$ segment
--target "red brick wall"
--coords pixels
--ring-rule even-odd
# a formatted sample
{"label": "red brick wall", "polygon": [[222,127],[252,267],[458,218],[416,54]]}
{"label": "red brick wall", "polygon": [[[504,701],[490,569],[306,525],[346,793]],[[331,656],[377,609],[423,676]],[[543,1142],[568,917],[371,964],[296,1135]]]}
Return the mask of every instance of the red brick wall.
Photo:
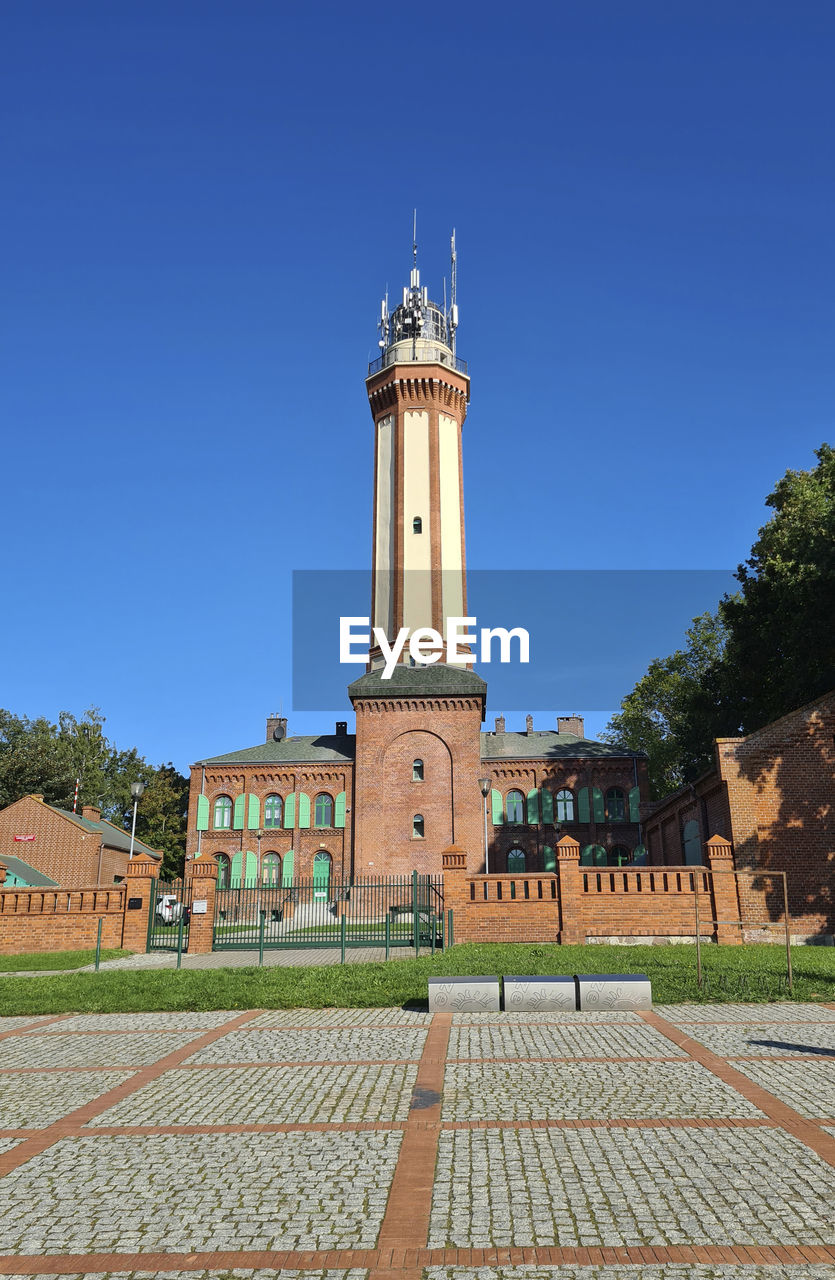
{"label": "red brick wall", "polygon": [[[212,827],[215,798],[226,794],[233,800],[242,793],[258,795],[261,807],[261,826],[260,853],[276,852],[282,858],[292,849],[294,856],[294,877],[298,879],[312,878],[314,854],[322,848],[332,856],[334,880],[347,880],[352,875],[353,767],[352,762],[335,762],[331,764],[224,766],[206,768],[204,781],[202,765],[191,769],[186,857],[190,861],[198,852],[227,855],[230,859],[242,849],[258,853],[260,841],[252,830],[216,830]],[[298,828],[299,793],[308,794],[311,804],[311,825],[314,821],[314,804],[317,793],[326,792],[334,799],[343,790],[346,794],[345,828]],[[269,794],[279,794],[285,804],[289,795],[296,795],[296,824],[294,828],[264,828],[264,803]],[[202,786],[209,802],[209,830],[197,835],[197,801]]]}
{"label": "red brick wall", "polygon": [[686,792],[678,793],[654,808],[645,821],[652,862],[679,862],[681,858],[681,828],[690,817],[700,820],[702,840],[716,833],[732,841],[735,868],[758,873],[738,880],[743,920],[752,927],[761,920],[777,924],[784,920],[782,876],[768,873],[786,872],[791,932],[798,937],[835,934],[835,696],[833,692],[744,738],[717,740],[716,748],[717,769]]}
{"label": "red brick wall", "polygon": [[95,947],[99,918],[103,920],[102,947],[121,948],[125,910],[126,888],[119,886],[110,888],[50,889],[21,888],[4,890],[0,887],[0,954],[13,954],[65,950],[81,950]]}
{"label": "red brick wall", "polygon": [[[101,839],[100,834],[88,832],[71,820],[57,813],[41,801],[25,796],[0,812],[0,862],[6,856],[16,856],[64,887],[84,886],[96,883],[98,879],[98,861]],[[21,842],[13,840],[15,834],[34,834],[34,841]],[[106,876],[103,869],[103,883],[113,881],[113,872]],[[127,856],[122,854],[122,861],[126,864]]]}
{"label": "red brick wall", "polygon": [[[480,752],[481,698],[461,697],[409,698],[361,698],[356,701],[355,866],[357,875],[380,874],[441,873],[441,852],[452,840],[471,849],[482,849],[482,800],[477,781],[481,771]],[[414,758],[424,759],[425,781],[412,783],[412,765]],[[424,839],[412,839],[414,814],[425,816]]]}

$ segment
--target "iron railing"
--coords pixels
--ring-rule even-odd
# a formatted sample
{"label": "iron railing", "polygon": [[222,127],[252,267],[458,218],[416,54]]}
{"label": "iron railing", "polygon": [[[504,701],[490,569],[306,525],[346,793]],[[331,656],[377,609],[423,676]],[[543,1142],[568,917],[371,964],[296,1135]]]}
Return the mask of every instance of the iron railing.
{"label": "iron railing", "polygon": [[391,348],[368,365],[368,377],[384,368],[401,363],[442,364],[468,377],[468,367],[467,362],[443,350],[433,343],[420,342],[409,347],[404,343],[397,344],[397,348]]}
{"label": "iron railing", "polygon": [[444,902],[442,877],[422,876],[415,872],[411,876],[365,877],[345,883],[295,879],[290,885],[272,885],[255,882],[245,883],[240,887],[218,889],[216,896],[213,949],[307,948],[377,946],[389,948],[442,944]]}

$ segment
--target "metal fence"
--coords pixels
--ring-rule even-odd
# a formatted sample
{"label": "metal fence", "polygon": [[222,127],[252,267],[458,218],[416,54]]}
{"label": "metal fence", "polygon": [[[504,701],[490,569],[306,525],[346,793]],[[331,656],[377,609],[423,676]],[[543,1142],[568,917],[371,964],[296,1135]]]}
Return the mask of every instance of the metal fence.
{"label": "metal fence", "polygon": [[429,946],[433,949],[444,945],[443,881],[441,876],[423,876],[414,871],[411,876],[362,878],[346,883],[324,883],[318,880],[295,880],[289,885],[250,883],[239,887],[218,889],[216,897],[213,943],[214,950],[380,946],[387,948]]}
{"label": "metal fence", "polygon": [[151,888],[147,946],[148,951],[173,951],[179,954],[187,952],[192,901],[192,887],[190,881],[165,882],[154,880]]}

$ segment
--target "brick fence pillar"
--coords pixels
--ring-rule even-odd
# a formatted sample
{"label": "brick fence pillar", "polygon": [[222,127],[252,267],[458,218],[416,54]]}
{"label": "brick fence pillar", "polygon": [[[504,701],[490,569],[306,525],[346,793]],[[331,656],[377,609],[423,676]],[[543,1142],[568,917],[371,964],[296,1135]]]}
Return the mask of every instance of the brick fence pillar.
{"label": "brick fence pillar", "polygon": [[[147,951],[148,928],[151,899],[152,885],[158,874],[159,862],[147,855],[140,853],[128,862],[126,870],[126,894],[124,922],[122,936],[122,947],[130,951],[143,953]],[[138,905],[131,908],[129,903],[138,901]]]}
{"label": "brick fence pillar", "polygon": [[586,942],[584,910],[584,902],[579,872],[580,843],[569,835],[563,835],[556,845],[557,872],[559,885],[560,919],[560,943],[565,945]]}
{"label": "brick fence pillar", "polygon": [[717,873],[711,875],[714,917],[718,922],[716,928],[717,942],[727,944],[741,944],[740,913],[736,876],[730,873],[734,871],[733,849],[730,842],[722,837],[715,835],[705,842],[708,864],[712,873]]}
{"label": "brick fence pillar", "polygon": [[[189,926],[188,947],[189,954],[209,954],[212,950],[218,870],[218,864],[215,855],[209,854],[189,861],[186,865],[186,876],[191,888],[191,910]],[[195,904],[199,904],[199,909],[195,911]]]}
{"label": "brick fence pillar", "polygon": [[454,940],[467,941],[467,933],[469,896],[467,886],[467,853],[460,845],[452,844],[442,851],[442,863],[444,887],[444,901],[445,911],[453,910],[453,932]]}

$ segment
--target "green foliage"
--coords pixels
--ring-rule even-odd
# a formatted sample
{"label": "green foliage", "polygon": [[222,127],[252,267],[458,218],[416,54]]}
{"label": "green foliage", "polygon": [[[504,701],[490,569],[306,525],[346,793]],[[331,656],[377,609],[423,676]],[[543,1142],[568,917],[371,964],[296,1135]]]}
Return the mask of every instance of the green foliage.
{"label": "green foliage", "polygon": [[748,559],[736,572],[742,591],[735,597],[722,602],[720,610],[729,635],[726,656],[727,711],[748,733],[835,688],[835,450],[826,444],[816,451],[818,465],[810,471],[788,471],[765,501],[775,513],[761,530]]}
{"label": "green foliage", "polygon": [[835,948],[793,947],[794,991],[787,990],[785,949],[775,945],[714,946],[702,949],[709,989],[700,992],[697,985],[695,946],[587,946],[462,944],[437,955],[386,962],[300,967],[269,966],[218,969],[120,970],[29,978],[4,978],[0,984],[0,1013],[5,1015],[74,1012],[110,1012],[292,1008],[426,1006],[429,975],[522,974],[572,974],[587,972],[646,973],[652,984],[653,998],[657,1005],[695,1000],[760,1002],[777,999],[832,1001],[835,996]]}
{"label": "green foliage", "polygon": [[816,451],[818,465],[810,471],[788,471],[765,501],[775,512],[760,531],[747,561],[736,570],[741,591],[720,601],[717,612],[695,619],[684,648],[665,658],[654,660],[602,735],[609,742],[648,753],[651,796],[660,799],[713,766],[713,738],[749,733],[835,688],[835,451],[827,444]]}
{"label": "green foliage", "polygon": [[137,837],[164,854],[161,874],[168,879],[181,875],[184,861],[188,795],[188,782],[170,763],[152,767],[134,748],[119,750],[104,734],[105,720],[97,707],[89,708],[80,719],[62,710],[55,725],[45,718],[30,720],[0,708],[0,808],[30,793],[43,794],[46,803],[72,810],[76,779],[79,779],[78,813],[85,804],[97,806],[105,817],[123,830],[130,830],[133,806],[130,791],[133,781],[142,780],[146,789],[137,809]]}
{"label": "green foliage", "polygon": [[710,692],[718,683],[725,640],[725,629],[719,616],[707,613],[695,619],[686,634],[687,646],[667,658],[653,660],[645,675],[623,700],[620,712],[614,715],[602,736],[605,741],[632,751],[647,752],[651,795],[654,800],[672,792],[710,767],[715,720],[710,704]]}

